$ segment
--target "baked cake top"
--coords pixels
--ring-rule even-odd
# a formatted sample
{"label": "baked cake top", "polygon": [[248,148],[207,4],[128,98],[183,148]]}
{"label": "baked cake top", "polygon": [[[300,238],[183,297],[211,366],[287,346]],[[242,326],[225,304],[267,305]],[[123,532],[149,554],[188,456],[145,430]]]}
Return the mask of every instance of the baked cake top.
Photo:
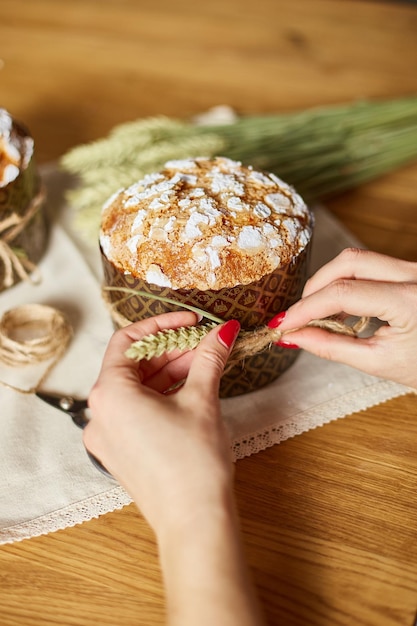
{"label": "baked cake top", "polygon": [[0,108],[0,187],[4,187],[18,177],[21,168],[26,167],[29,162],[33,152],[33,138],[25,136],[16,128],[10,115],[6,110]]}
{"label": "baked cake top", "polygon": [[100,242],[103,253],[119,270],[152,284],[178,289],[216,290],[257,281],[277,268],[288,263],[304,249],[311,237],[311,213],[301,197],[288,185],[273,174],[260,172],[224,157],[210,158],[200,157],[167,162],[161,172],[146,175],[143,179],[113,195],[103,207],[100,236]]}

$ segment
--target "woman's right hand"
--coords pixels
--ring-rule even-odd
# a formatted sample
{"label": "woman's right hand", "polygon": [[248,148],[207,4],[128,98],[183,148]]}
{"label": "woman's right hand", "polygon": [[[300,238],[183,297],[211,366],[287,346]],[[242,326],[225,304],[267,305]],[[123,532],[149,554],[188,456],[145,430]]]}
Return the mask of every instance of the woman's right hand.
{"label": "woman's right hand", "polygon": [[[417,263],[397,259],[366,250],[348,248],[324,266],[307,282],[301,299],[287,310],[285,315],[277,316],[270,321],[270,326],[286,332],[279,344],[284,347],[301,348],[326,359],[342,362],[370,374],[395,381],[417,389]],[[339,335],[317,328],[305,326],[310,320],[324,318],[341,312],[356,316],[376,317],[385,322],[371,338],[357,338]]]}

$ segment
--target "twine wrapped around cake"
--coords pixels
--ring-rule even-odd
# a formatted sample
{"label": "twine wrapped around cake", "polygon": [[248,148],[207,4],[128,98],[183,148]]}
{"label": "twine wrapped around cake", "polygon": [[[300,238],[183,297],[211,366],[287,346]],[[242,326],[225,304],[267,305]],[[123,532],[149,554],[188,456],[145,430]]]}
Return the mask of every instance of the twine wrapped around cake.
{"label": "twine wrapped around cake", "polygon": [[13,247],[13,243],[40,209],[44,202],[46,195],[45,188],[42,186],[40,190],[29,204],[25,213],[21,215],[13,213],[0,221],[0,261],[3,265],[3,277],[0,276],[0,289],[11,287],[15,281],[15,275],[22,280],[26,280],[35,284],[40,281],[40,276],[37,270],[36,264],[31,261],[24,252]]}
{"label": "twine wrapped around cake", "polygon": [[[135,361],[148,360],[152,358],[177,349],[181,351],[195,349],[199,343],[217,324],[213,323],[199,326],[163,330],[153,335],[146,336],[137,342],[133,342],[125,353],[127,357]],[[271,328],[264,326],[251,331],[241,331],[235,343],[228,361],[227,369],[242,362],[247,358],[261,352],[280,340],[283,336],[300,329],[293,329],[281,332],[278,328]],[[329,318],[310,321],[305,327],[318,327],[333,333],[356,337],[365,330],[369,322],[369,318],[363,317],[351,324],[336,318]]]}
{"label": "twine wrapped around cake", "polygon": [[[132,343],[124,355],[135,361],[147,360],[171,352],[176,349],[182,351],[195,349],[206,335],[224,321],[204,311],[177,301],[140,292],[142,296],[165,302],[174,303],[185,309],[195,312],[213,321],[208,323],[193,326],[162,330],[144,337],[140,340]],[[268,349],[283,337],[298,329],[292,329],[285,331],[281,331],[277,328],[270,328],[266,325],[250,330],[241,330],[228,360],[227,369],[245,361],[249,357],[256,355]],[[360,336],[368,327],[370,323],[370,317],[350,318],[341,315],[317,320],[311,320],[305,327],[317,327],[333,333],[354,337]],[[103,287],[102,296],[116,325],[121,328],[128,326],[133,323],[116,309],[123,299],[113,302],[109,299],[109,292],[114,291],[125,292],[128,297],[139,291],[130,289]]]}

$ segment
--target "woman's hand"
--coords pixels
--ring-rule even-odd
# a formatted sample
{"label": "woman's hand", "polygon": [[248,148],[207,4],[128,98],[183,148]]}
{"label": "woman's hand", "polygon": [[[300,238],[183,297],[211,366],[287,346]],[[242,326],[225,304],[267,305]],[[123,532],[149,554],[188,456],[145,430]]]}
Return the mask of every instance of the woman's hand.
{"label": "woman's hand", "polygon": [[417,389],[417,263],[404,261],[361,249],[347,249],[320,269],[306,284],[302,299],[289,308],[285,315],[278,315],[270,322],[270,326],[285,331],[306,326],[309,321],[344,312],[349,315],[376,317],[385,323],[370,338],[355,338],[333,334],[321,329],[310,327],[286,333],[278,345],[294,348],[298,347],[324,358],[345,363],[373,375],[392,380]]}
{"label": "woman's hand", "polygon": [[[137,363],[123,355],[132,342],[163,329],[196,324],[196,314],[188,312],[178,312],[155,317],[136,323],[116,332],[110,342],[103,361],[101,372],[89,398],[92,418],[84,433],[84,444],[125,487],[132,496],[151,525],[157,530],[163,525],[187,522],[187,516],[198,517],[232,489],[232,468],[229,437],[221,417],[218,395],[219,382],[232,345],[239,330],[239,324],[233,320],[212,331],[194,352],[181,353],[175,352]],[[186,379],[185,384],[175,393],[166,393],[172,385]]]}
{"label": "woman's hand", "polygon": [[[220,379],[231,348],[239,331],[239,323],[232,320],[210,332],[194,352],[170,354],[137,363],[125,357],[124,353],[132,342],[163,329],[195,324],[196,316],[188,311],[163,315],[133,324],[115,333],[108,346],[98,380],[91,392],[89,400],[93,418],[84,431],[84,444],[127,489],[156,533],[167,598],[167,623],[171,626],[210,626],[217,623],[226,626],[260,626],[263,622],[242,549],[232,489],[232,468],[229,437],[221,417],[218,393]],[[185,378],[185,384],[174,393],[170,392],[171,387]]]}

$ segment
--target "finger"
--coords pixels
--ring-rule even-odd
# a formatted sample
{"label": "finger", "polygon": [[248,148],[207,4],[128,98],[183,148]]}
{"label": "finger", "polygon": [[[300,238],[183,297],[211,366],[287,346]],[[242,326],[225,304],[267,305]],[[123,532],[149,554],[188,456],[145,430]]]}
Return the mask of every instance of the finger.
{"label": "finger", "polygon": [[177,361],[183,358],[184,352],[179,350],[173,350],[169,352],[166,351],[158,357],[153,357],[149,360],[143,359],[136,363],[141,380],[146,385],[151,386],[150,381],[159,376],[164,372],[169,370],[171,367],[173,373],[178,366]]}
{"label": "finger", "polygon": [[240,329],[240,324],[235,320],[230,320],[218,328],[213,329],[200,343],[196,350],[184,388],[188,390],[194,389],[203,395],[208,398],[218,397],[220,379],[223,373],[227,360]]}
{"label": "finger", "polygon": [[300,300],[289,308],[279,328],[283,331],[302,327],[314,319],[320,319],[343,312],[349,315],[372,317],[376,317],[393,325],[401,326],[403,322],[401,315],[401,307],[394,304],[402,301],[403,283],[386,283],[371,281],[342,279],[336,281],[316,292]]}
{"label": "finger", "polygon": [[159,370],[154,372],[147,377],[142,378],[142,383],[152,389],[161,393],[165,393],[172,387],[182,381],[187,377],[193,357],[193,353],[190,349],[190,351],[179,353],[177,358],[169,360]]}
{"label": "finger", "polygon": [[[126,358],[125,353],[132,343],[141,339],[146,336],[168,328],[175,328],[192,325],[198,323],[198,317],[195,313],[186,311],[168,313],[146,319],[132,324],[117,331],[113,336],[110,341],[104,356],[101,370],[101,374],[105,374],[108,369],[120,368],[124,370],[134,371],[137,376],[138,365],[134,360]],[[141,367],[144,377],[149,377],[156,370],[164,365],[170,360],[175,360],[179,353],[169,353],[163,355],[157,359],[154,359],[152,363],[142,362]]]}
{"label": "finger", "polygon": [[381,370],[381,363],[385,362],[387,358],[387,354],[383,343],[376,338],[359,339],[352,337],[334,334],[318,328],[313,328],[305,328],[286,334],[285,339],[303,349],[321,358],[342,363],[369,373],[375,373]]}
{"label": "finger", "polygon": [[318,270],[306,283],[303,293],[303,297],[321,289],[332,282],[341,278],[350,279],[360,279],[389,282],[413,282],[417,281],[417,264],[366,250],[354,248],[347,248],[331,261]]}

